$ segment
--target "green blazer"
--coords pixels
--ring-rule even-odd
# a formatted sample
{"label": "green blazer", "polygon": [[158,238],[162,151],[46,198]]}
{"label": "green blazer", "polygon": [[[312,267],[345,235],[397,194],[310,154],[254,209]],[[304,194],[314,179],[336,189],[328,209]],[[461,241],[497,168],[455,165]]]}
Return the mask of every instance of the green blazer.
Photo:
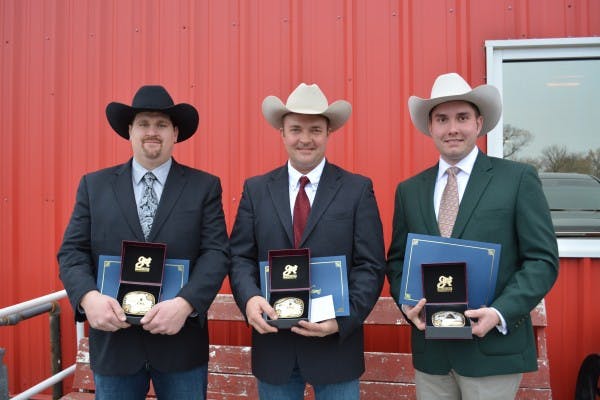
{"label": "green blazer", "polygon": [[[551,288],[558,275],[558,249],[548,206],[536,170],[529,165],[491,157],[479,152],[461,202],[451,237],[502,244],[495,298],[491,306],[497,309],[507,321],[508,335],[503,335],[494,328],[483,338],[474,337],[470,340],[425,340],[424,333],[413,326],[411,330],[413,362],[415,368],[428,374],[446,374],[451,369],[464,376],[476,377],[533,371],[537,369],[537,355],[530,313]],[[433,195],[438,169],[437,165],[399,184],[396,191],[392,239],[388,254],[387,270],[392,296],[398,301],[407,236],[408,232],[440,236],[433,204]]]}

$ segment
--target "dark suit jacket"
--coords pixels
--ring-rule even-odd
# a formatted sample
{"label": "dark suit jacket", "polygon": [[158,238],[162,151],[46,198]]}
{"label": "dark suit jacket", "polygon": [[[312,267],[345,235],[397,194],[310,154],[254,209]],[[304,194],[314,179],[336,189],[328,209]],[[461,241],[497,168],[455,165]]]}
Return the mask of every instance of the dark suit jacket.
{"label": "dark suit jacket", "polygon": [[[309,383],[322,384],[341,382],[358,378],[364,370],[362,323],[378,299],[384,279],[385,255],[381,222],[370,179],[350,173],[326,162],[300,246],[310,248],[311,257],[345,255],[347,260],[350,303],[350,317],[338,317],[339,333],[322,338],[307,338],[282,329],[276,334],[262,335],[253,330],[252,365],[254,375],[266,382],[279,385],[288,381],[296,360],[303,376]],[[293,248],[293,231],[289,197],[287,165],[264,175],[248,179],[245,184],[230,242],[232,251],[232,268],[230,274],[232,290],[239,308],[245,313],[246,302],[253,296],[260,295],[258,261],[267,260],[268,250]]]}
{"label": "dark suit jacket", "polygon": [[[480,152],[477,158],[460,206],[452,237],[502,244],[495,298],[492,304],[505,318],[509,334],[504,336],[494,328],[483,338],[473,337],[473,340],[424,340],[424,333],[412,327],[413,364],[417,369],[430,374],[446,374],[451,369],[464,376],[484,376],[532,371],[537,369],[536,348],[530,316],[530,312],[551,288],[558,275],[558,251],[551,218],[540,181],[534,168],[528,165],[486,156]],[[388,255],[388,276],[393,297],[398,300],[406,241],[408,232],[435,235],[439,234],[433,203],[433,195],[438,169],[437,165],[399,184],[396,193],[392,240]]]}
{"label": "dark suit jacket", "polygon": [[[178,164],[173,160],[148,241],[167,243],[167,258],[190,259],[190,280],[178,294],[188,301],[199,315],[195,318],[189,318],[179,333],[172,336],[150,334],[137,325],[113,333],[90,329],[90,355],[92,369],[97,373],[111,375],[129,374],[138,371],[147,361],[155,368],[164,371],[187,370],[206,363],[208,359],[208,331],[206,321],[206,313],[229,269],[229,248],[221,197],[222,192],[219,179],[207,173]],[[125,164],[90,173],[82,178],[77,192],[76,203],[59,252],[60,276],[76,314],[76,320],[83,321],[86,317],[77,310],[83,294],[96,289],[98,255],[120,255],[122,240],[144,241],[133,190],[131,160]]]}

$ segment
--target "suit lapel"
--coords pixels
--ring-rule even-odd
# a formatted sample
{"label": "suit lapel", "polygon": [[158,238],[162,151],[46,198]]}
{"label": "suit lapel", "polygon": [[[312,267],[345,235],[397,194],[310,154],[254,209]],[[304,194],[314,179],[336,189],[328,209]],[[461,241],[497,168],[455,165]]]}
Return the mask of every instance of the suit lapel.
{"label": "suit lapel", "polygon": [[290,243],[294,244],[293,233],[292,218],[291,214],[289,192],[289,180],[287,170],[287,165],[272,173],[271,179],[267,185],[277,216],[284,227]]}
{"label": "suit lapel", "polygon": [[419,201],[419,205],[427,230],[430,235],[438,235],[440,234],[433,203],[434,192],[438,171],[438,165],[430,168],[424,172],[421,176],[422,183],[418,186],[419,190],[418,195]]}
{"label": "suit lapel", "polygon": [[462,234],[479,201],[490,181],[492,177],[492,166],[488,157],[481,152],[479,152],[462,199],[460,205],[456,221],[453,230],[452,236],[459,238]]}
{"label": "suit lapel", "polygon": [[120,209],[132,231],[134,232],[137,240],[144,241],[144,236],[141,227],[138,214],[137,207],[133,190],[132,176],[131,159],[130,161],[117,170],[115,181],[113,183],[113,189],[115,197]]}
{"label": "suit lapel", "polygon": [[163,225],[172,211],[187,182],[185,175],[185,170],[173,158],[173,160],[157,210],[148,239],[148,241],[152,241]]}
{"label": "suit lapel", "polygon": [[304,232],[300,244],[300,248],[306,240],[334,198],[336,194],[342,185],[341,174],[337,168],[326,162],[318,187]]}

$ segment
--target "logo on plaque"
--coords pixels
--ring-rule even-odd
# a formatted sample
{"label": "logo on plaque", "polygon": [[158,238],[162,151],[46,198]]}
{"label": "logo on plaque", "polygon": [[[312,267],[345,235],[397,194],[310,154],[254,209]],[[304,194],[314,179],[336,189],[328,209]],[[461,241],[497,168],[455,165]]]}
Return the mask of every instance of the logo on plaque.
{"label": "logo on plaque", "polygon": [[149,257],[139,256],[138,261],[135,265],[135,272],[150,272],[150,266],[152,259],[153,258]]}
{"label": "logo on plaque", "polygon": [[440,292],[452,292],[453,290],[452,283],[453,279],[452,275],[447,277],[442,275],[439,278],[437,286],[437,291]]}
{"label": "logo on plaque", "polygon": [[286,265],[282,275],[282,278],[285,280],[293,279],[297,279],[297,275],[298,267],[297,265]]}

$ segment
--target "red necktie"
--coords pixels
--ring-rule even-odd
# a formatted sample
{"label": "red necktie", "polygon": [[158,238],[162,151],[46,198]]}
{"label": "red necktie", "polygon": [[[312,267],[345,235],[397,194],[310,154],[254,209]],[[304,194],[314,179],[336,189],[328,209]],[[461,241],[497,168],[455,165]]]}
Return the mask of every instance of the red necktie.
{"label": "red necktie", "polygon": [[311,181],[306,176],[302,176],[299,180],[300,186],[295,202],[293,216],[293,226],[295,247],[298,248],[307,222],[311,206],[307,195],[305,191],[305,186]]}

